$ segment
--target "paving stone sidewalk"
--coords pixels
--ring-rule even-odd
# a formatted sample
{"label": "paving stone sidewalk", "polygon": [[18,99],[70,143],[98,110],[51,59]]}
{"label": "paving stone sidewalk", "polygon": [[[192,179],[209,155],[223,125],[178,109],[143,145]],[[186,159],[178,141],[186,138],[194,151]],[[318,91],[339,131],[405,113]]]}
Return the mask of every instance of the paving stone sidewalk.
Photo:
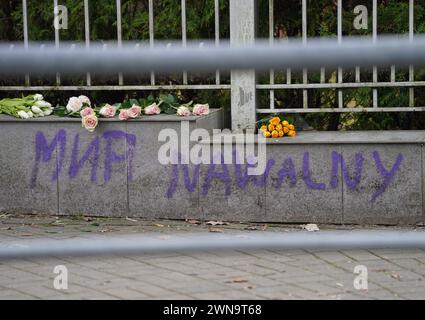
{"label": "paving stone sidewalk", "polygon": [[[263,250],[259,251],[205,252],[159,254],[99,256],[89,258],[61,257],[0,261],[0,299],[425,299],[425,250],[414,249],[408,250],[381,249],[377,250],[311,251],[302,250],[290,251]],[[86,236],[98,233],[107,234],[123,234],[156,232],[160,233],[197,232],[217,232],[230,233],[271,231],[276,232],[295,232],[302,230],[300,226],[233,224],[211,226],[197,221],[146,221],[124,218],[118,219],[75,217],[74,218],[1,214],[0,219],[0,241],[43,238],[61,239]],[[56,265],[65,265],[68,270],[68,290],[54,290],[53,282],[56,275],[53,271]],[[356,290],[353,282],[357,276],[353,271],[357,265],[366,266],[368,274],[368,290]],[[322,229],[349,229],[350,227],[318,226]]]}

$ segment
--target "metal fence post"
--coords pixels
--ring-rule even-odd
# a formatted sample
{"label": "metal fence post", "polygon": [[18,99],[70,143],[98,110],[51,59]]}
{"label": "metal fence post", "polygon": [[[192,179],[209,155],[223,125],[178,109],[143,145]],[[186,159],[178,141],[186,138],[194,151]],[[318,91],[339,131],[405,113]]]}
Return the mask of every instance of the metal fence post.
{"label": "metal fence post", "polygon": [[[247,131],[255,130],[256,114],[256,75],[254,70],[235,70],[231,72],[231,102],[232,130],[236,132]],[[230,42],[232,46],[244,46],[253,44],[255,42],[256,28],[256,0],[230,0]]]}

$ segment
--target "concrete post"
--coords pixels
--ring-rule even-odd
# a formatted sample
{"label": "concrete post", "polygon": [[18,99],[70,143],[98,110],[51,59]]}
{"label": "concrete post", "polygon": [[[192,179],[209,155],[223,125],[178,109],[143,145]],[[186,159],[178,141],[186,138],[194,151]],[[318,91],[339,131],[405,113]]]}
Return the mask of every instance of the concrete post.
{"label": "concrete post", "polygon": [[[250,131],[255,130],[256,114],[256,75],[254,70],[233,70],[231,73],[231,101],[232,131],[237,132]],[[256,28],[256,0],[230,0],[230,42],[232,46],[244,46],[251,45],[255,42]]]}

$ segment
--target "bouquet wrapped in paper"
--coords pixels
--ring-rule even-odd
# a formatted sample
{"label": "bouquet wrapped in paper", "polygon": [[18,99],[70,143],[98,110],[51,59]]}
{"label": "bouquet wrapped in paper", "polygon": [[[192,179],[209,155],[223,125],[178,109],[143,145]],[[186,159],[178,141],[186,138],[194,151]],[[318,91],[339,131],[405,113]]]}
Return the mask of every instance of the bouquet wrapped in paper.
{"label": "bouquet wrapped in paper", "polygon": [[6,114],[17,118],[26,119],[37,117],[42,117],[47,116],[52,114],[53,110],[52,105],[48,102],[44,101],[44,97],[40,94],[36,94],[20,98],[7,98],[0,100],[0,114]]}

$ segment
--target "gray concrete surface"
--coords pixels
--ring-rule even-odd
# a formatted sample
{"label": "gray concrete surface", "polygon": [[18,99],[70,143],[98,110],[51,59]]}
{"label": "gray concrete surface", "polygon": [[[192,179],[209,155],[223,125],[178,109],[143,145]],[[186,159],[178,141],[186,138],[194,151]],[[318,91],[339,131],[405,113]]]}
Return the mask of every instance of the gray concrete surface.
{"label": "gray concrete surface", "polygon": [[[82,129],[78,119],[53,119],[21,121],[0,116],[0,211],[33,212],[68,215],[83,214],[98,216],[124,216],[177,219],[194,218],[203,220],[220,219],[231,221],[322,223],[388,224],[399,225],[424,223],[423,145],[425,140],[425,131],[377,132],[300,132],[296,138],[270,139],[267,144],[267,159],[270,163],[268,175],[256,177],[245,177],[245,166],[225,165],[200,165],[198,176],[195,165],[162,166],[158,161],[158,133],[164,128],[175,129],[179,134],[182,117],[163,115],[129,122],[103,121],[95,133],[89,133]],[[221,111],[214,110],[208,117],[190,117],[190,129],[203,128],[210,130],[224,127]]]}
{"label": "gray concrete surface", "polygon": [[[205,252],[102,256],[90,258],[62,257],[0,261],[0,299],[195,299],[369,299],[425,299],[425,251],[417,249],[403,250],[387,249],[371,250],[311,251],[301,250],[291,251],[269,250],[218,252]],[[303,228],[299,225],[252,224],[231,224],[211,226],[195,221],[148,220],[117,218],[64,217],[13,215],[0,216],[0,241],[4,242],[26,239],[48,238],[57,240],[91,236],[95,234],[109,235],[155,233],[165,238],[170,234],[184,234],[188,232],[216,232],[226,234],[246,234],[267,232],[297,232]],[[53,285],[54,278],[58,275],[52,272],[57,265],[64,265],[68,270],[68,290],[56,290]],[[354,273],[354,268],[359,265],[366,266],[368,274],[368,290],[362,290],[354,288],[354,280],[358,275]],[[321,231],[344,230],[354,228],[319,225]],[[415,229],[424,232],[423,228]],[[413,230],[402,228],[398,230]]]}

